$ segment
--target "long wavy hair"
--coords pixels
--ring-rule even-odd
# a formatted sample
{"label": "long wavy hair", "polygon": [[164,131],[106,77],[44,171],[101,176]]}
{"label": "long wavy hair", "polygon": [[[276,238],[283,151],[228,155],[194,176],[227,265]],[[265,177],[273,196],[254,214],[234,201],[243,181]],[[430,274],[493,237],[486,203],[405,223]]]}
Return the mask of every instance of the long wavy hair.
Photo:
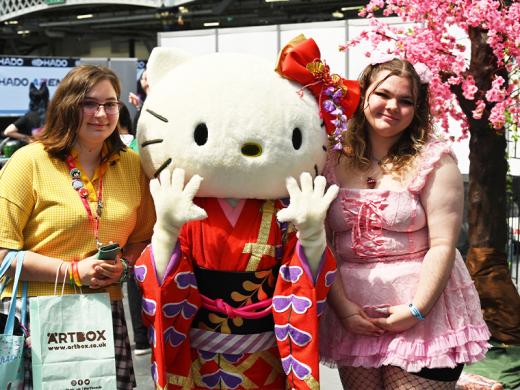
{"label": "long wavy hair", "polygon": [[[81,123],[83,113],[81,105],[87,94],[97,83],[106,80],[110,82],[116,93],[118,100],[120,97],[121,89],[119,80],[116,74],[107,67],[94,65],[81,65],[70,70],[58,86],[47,110],[47,120],[41,134],[37,139],[43,144],[45,149],[51,156],[65,160],[76,141]],[[114,154],[126,149],[119,135],[119,123],[105,142],[109,153],[102,157],[106,160]]]}
{"label": "long wavy hair", "polygon": [[409,126],[402,132],[401,136],[391,148],[386,156],[380,161],[383,171],[385,166],[391,166],[391,170],[396,172],[409,165],[413,159],[420,151],[422,147],[428,140],[432,133],[433,123],[429,103],[428,84],[421,84],[419,76],[410,62],[396,58],[384,63],[366,66],[359,78],[361,93],[360,104],[349,123],[348,129],[345,135],[343,143],[343,155],[347,158],[350,165],[363,171],[369,169],[372,152],[368,136],[368,124],[365,114],[367,96],[366,93],[381,71],[389,71],[388,75],[378,82],[370,94],[380,85],[391,76],[407,77],[412,82],[412,94],[415,104],[414,116]]}

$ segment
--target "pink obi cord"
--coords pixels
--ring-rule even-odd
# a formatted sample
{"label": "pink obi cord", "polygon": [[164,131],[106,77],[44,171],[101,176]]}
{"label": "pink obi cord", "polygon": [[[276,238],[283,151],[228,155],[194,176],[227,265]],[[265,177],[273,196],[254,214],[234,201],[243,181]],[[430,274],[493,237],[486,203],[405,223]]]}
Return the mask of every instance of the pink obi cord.
{"label": "pink obi cord", "polygon": [[[201,294],[202,300],[202,307],[208,310],[224,314],[231,318],[239,317],[247,319],[258,319],[271,314],[271,310],[272,298],[266,299],[256,303],[244,306],[239,308],[235,308],[229,305],[220,298],[213,300]],[[255,311],[262,308],[263,310]]]}

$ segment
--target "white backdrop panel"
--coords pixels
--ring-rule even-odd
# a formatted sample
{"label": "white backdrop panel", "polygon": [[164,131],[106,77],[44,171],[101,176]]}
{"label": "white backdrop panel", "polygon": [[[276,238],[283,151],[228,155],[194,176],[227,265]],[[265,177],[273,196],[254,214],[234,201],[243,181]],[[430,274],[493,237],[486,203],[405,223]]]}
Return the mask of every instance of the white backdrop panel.
{"label": "white backdrop panel", "polygon": [[264,26],[266,27],[246,28],[242,28],[222,29],[218,30],[218,52],[233,52],[246,53],[260,56],[265,58],[274,64],[277,58],[278,52],[278,34],[276,26]]}
{"label": "white backdrop panel", "polygon": [[340,21],[336,22],[324,22],[297,24],[280,25],[281,30],[280,37],[281,42],[280,47],[285,46],[288,42],[299,34],[303,34],[308,38],[313,38],[320,50],[321,54],[321,59],[326,61],[329,66],[332,73],[337,73],[343,76],[345,75],[346,59],[345,54],[339,51],[339,45],[345,43],[346,39],[346,21]]}
{"label": "white backdrop panel", "polygon": [[195,30],[184,32],[176,32],[158,33],[158,46],[179,48],[195,55],[200,55],[212,53],[216,51],[216,29],[212,29],[208,30]]}

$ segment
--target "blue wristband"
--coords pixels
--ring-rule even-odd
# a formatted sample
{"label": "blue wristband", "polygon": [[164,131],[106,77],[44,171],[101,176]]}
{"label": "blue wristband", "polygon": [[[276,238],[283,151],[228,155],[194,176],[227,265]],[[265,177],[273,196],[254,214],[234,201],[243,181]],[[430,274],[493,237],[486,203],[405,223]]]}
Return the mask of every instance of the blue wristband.
{"label": "blue wristband", "polygon": [[412,303],[411,302],[408,306],[408,307],[410,311],[413,316],[414,317],[422,321],[422,320],[426,319],[425,318],[416,306]]}

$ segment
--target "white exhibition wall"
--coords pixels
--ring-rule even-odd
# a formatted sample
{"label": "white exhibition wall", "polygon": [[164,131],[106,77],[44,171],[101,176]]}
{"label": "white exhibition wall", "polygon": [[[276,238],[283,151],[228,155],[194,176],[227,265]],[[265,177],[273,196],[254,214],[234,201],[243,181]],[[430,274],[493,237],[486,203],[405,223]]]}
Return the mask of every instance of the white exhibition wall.
{"label": "white exhibition wall", "polygon": [[[361,31],[367,27],[367,21],[363,19],[297,24],[276,25],[252,27],[217,29],[197,30],[178,32],[162,32],[158,34],[158,46],[179,48],[196,55],[208,54],[215,52],[238,52],[258,55],[272,61],[273,67],[276,62],[280,49],[293,38],[300,34],[314,39],[320,49],[322,57],[330,67],[332,72],[345,75],[349,78],[355,78],[368,63],[365,53],[368,49],[368,45],[361,44],[345,53],[339,51],[339,45],[343,44],[351,37],[356,37]],[[405,25],[397,18],[387,18],[386,21],[393,24]]]}
{"label": "white exhibition wall", "polygon": [[[158,46],[171,47],[176,47],[196,55],[208,54],[215,52],[238,52],[258,55],[272,61],[274,67],[280,50],[284,45],[297,35],[302,34],[309,38],[313,38],[320,49],[322,58],[330,66],[331,72],[343,75],[350,79],[356,79],[363,69],[369,62],[365,54],[369,49],[369,45],[364,42],[345,53],[338,51],[339,46],[348,40],[357,37],[361,31],[368,28],[368,21],[364,19],[338,21],[236,28],[198,30],[178,32],[163,32],[158,34]],[[453,148],[457,156],[460,170],[466,175],[469,171],[469,144],[468,140],[453,143]],[[451,30],[459,42],[466,45],[466,56],[469,62],[469,41],[462,30]],[[520,161],[516,159],[510,159],[511,174],[520,176]],[[456,136],[460,135],[460,126],[452,120],[450,132]],[[385,18],[385,22],[395,25],[406,26],[399,18]]]}

